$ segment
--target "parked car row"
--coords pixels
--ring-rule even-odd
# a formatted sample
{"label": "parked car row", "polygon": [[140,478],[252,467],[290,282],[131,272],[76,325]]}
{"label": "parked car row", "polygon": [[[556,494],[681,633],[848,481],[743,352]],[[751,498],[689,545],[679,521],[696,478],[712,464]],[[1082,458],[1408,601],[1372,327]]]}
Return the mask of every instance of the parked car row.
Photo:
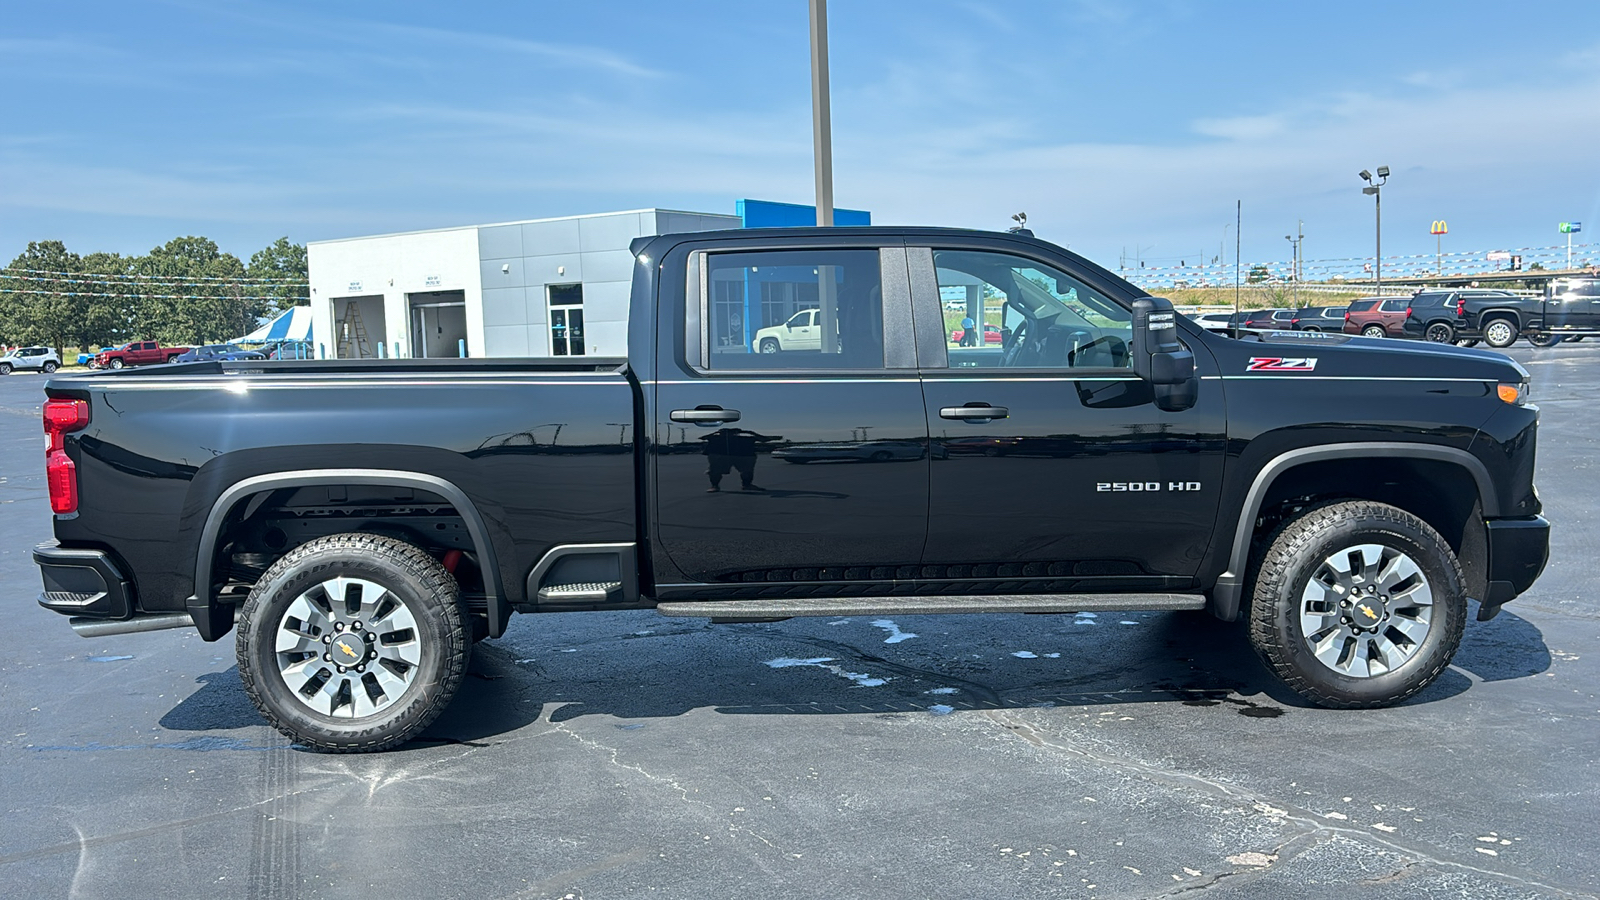
{"label": "parked car row", "polygon": [[1370,297],[1353,300],[1346,306],[1262,309],[1232,313],[1211,313],[1194,316],[1196,323],[1209,330],[1335,331],[1372,338],[1389,337],[1471,346],[1481,343],[1500,350],[1511,346],[1521,337],[1542,348],[1564,341],[1579,341],[1588,336],[1600,337],[1600,277],[1555,279],[1541,296],[1528,296],[1505,290],[1444,288],[1423,290],[1409,296]]}

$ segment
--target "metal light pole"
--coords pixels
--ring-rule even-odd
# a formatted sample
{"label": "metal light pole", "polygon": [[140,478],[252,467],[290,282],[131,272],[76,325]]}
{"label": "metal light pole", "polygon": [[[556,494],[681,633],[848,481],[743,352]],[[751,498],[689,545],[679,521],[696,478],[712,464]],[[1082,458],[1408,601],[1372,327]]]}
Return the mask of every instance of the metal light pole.
{"label": "metal light pole", "polygon": [[810,30],[816,201],[816,225],[830,226],[834,225],[832,160],[828,61],[826,0],[810,0]]}
{"label": "metal light pole", "polygon": [[1378,180],[1374,181],[1372,173],[1363,169],[1358,175],[1369,184],[1362,189],[1364,194],[1375,196],[1376,226],[1376,251],[1374,267],[1375,283],[1375,295],[1381,296],[1381,189],[1390,173],[1389,166],[1379,166],[1376,170]]}
{"label": "metal light pole", "polygon": [[1301,282],[1301,254],[1299,250],[1302,240],[1306,240],[1306,223],[1300,220],[1296,227],[1296,233],[1283,235],[1283,240],[1288,240],[1291,249],[1290,264],[1290,279],[1294,279],[1294,306],[1299,307],[1299,282]]}

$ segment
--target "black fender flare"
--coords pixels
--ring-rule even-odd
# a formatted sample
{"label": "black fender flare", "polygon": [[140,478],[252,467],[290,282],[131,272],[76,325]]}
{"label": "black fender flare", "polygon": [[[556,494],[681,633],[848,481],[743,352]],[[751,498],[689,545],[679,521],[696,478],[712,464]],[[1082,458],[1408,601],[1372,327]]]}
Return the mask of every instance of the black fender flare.
{"label": "black fender flare", "polygon": [[211,590],[212,563],[222,527],[237,504],[249,496],[273,489],[345,484],[377,486],[403,486],[435,493],[447,500],[461,516],[477,553],[484,580],[490,635],[497,637],[503,633],[509,615],[493,544],[483,517],[469,496],[453,483],[426,473],[383,469],[316,469],[279,472],[249,477],[234,483],[222,492],[213,503],[200,535],[195,567],[195,594],[187,598],[186,605],[204,641],[215,641],[232,629],[232,610],[221,608]]}
{"label": "black fender flare", "polygon": [[1235,528],[1226,571],[1218,576],[1211,592],[1212,612],[1223,621],[1235,621],[1239,617],[1254,530],[1262,502],[1276,479],[1296,466],[1333,459],[1369,457],[1426,459],[1459,465],[1471,475],[1476,485],[1482,514],[1486,519],[1503,515],[1497,491],[1485,465],[1466,450],[1442,445],[1410,442],[1354,442],[1323,445],[1290,450],[1276,456],[1258,471],[1248,491]]}

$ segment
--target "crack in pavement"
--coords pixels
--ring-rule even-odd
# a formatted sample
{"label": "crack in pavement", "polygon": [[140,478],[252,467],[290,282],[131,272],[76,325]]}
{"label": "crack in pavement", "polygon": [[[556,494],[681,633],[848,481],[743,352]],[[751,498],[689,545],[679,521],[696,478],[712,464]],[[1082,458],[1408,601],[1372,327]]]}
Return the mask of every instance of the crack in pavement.
{"label": "crack in pavement", "polygon": [[[619,759],[621,750],[575,732],[564,723],[551,720],[547,723],[557,732],[567,735],[585,747],[604,753],[612,765],[641,776],[652,783],[665,785],[676,791],[683,802],[703,807],[709,814],[716,815],[719,811],[708,802],[690,797],[689,789],[673,778],[654,774],[640,766],[623,762]],[[773,850],[780,849],[761,834],[745,827],[730,823],[727,828],[734,832],[749,835]]]}
{"label": "crack in pavement", "polygon": [[1214,781],[1200,776],[1062,743],[1027,723],[1019,720],[1009,710],[991,710],[980,713],[1012,735],[1039,748],[1051,750],[1107,766],[1127,770],[1159,783],[1196,790],[1213,797],[1237,803],[1247,803],[1262,813],[1300,827],[1301,833],[1281,846],[1286,847],[1302,836],[1338,835],[1375,845],[1441,868],[1463,871],[1569,898],[1593,898],[1594,894],[1540,880],[1531,873],[1489,869],[1438,854],[1439,848],[1427,847],[1390,836],[1382,837],[1354,827],[1332,824],[1311,811],[1240,786]]}

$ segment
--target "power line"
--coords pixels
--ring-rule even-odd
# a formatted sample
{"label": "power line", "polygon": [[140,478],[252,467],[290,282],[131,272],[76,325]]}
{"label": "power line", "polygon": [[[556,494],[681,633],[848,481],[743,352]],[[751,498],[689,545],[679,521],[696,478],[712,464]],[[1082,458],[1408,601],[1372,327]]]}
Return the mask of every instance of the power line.
{"label": "power line", "polygon": [[196,283],[205,282],[253,283],[267,284],[271,283],[306,284],[306,280],[298,278],[263,277],[243,279],[226,276],[196,276],[108,273],[40,270],[9,266],[0,269],[0,273],[12,277],[22,277],[9,274],[19,272],[29,275],[68,277],[86,275],[94,275],[106,278],[136,280],[190,282]]}
{"label": "power line", "polygon": [[[274,288],[278,287],[289,288],[308,287],[308,281],[292,282],[273,280],[255,280],[239,279],[224,281],[185,280],[166,282],[147,282],[149,286],[169,287],[191,284],[221,287],[233,286]],[[21,281],[78,284],[91,284],[136,287],[141,286],[140,282],[115,281],[98,278],[55,277],[39,275],[14,275],[0,269],[0,278],[9,278]],[[102,273],[63,273],[65,275],[100,274]]]}
{"label": "power line", "polygon": [[0,293],[55,296],[118,299],[169,299],[192,300],[283,300],[281,295],[245,295],[223,294],[199,295],[145,294],[98,292],[71,292],[23,289],[25,290],[0,290]]}

